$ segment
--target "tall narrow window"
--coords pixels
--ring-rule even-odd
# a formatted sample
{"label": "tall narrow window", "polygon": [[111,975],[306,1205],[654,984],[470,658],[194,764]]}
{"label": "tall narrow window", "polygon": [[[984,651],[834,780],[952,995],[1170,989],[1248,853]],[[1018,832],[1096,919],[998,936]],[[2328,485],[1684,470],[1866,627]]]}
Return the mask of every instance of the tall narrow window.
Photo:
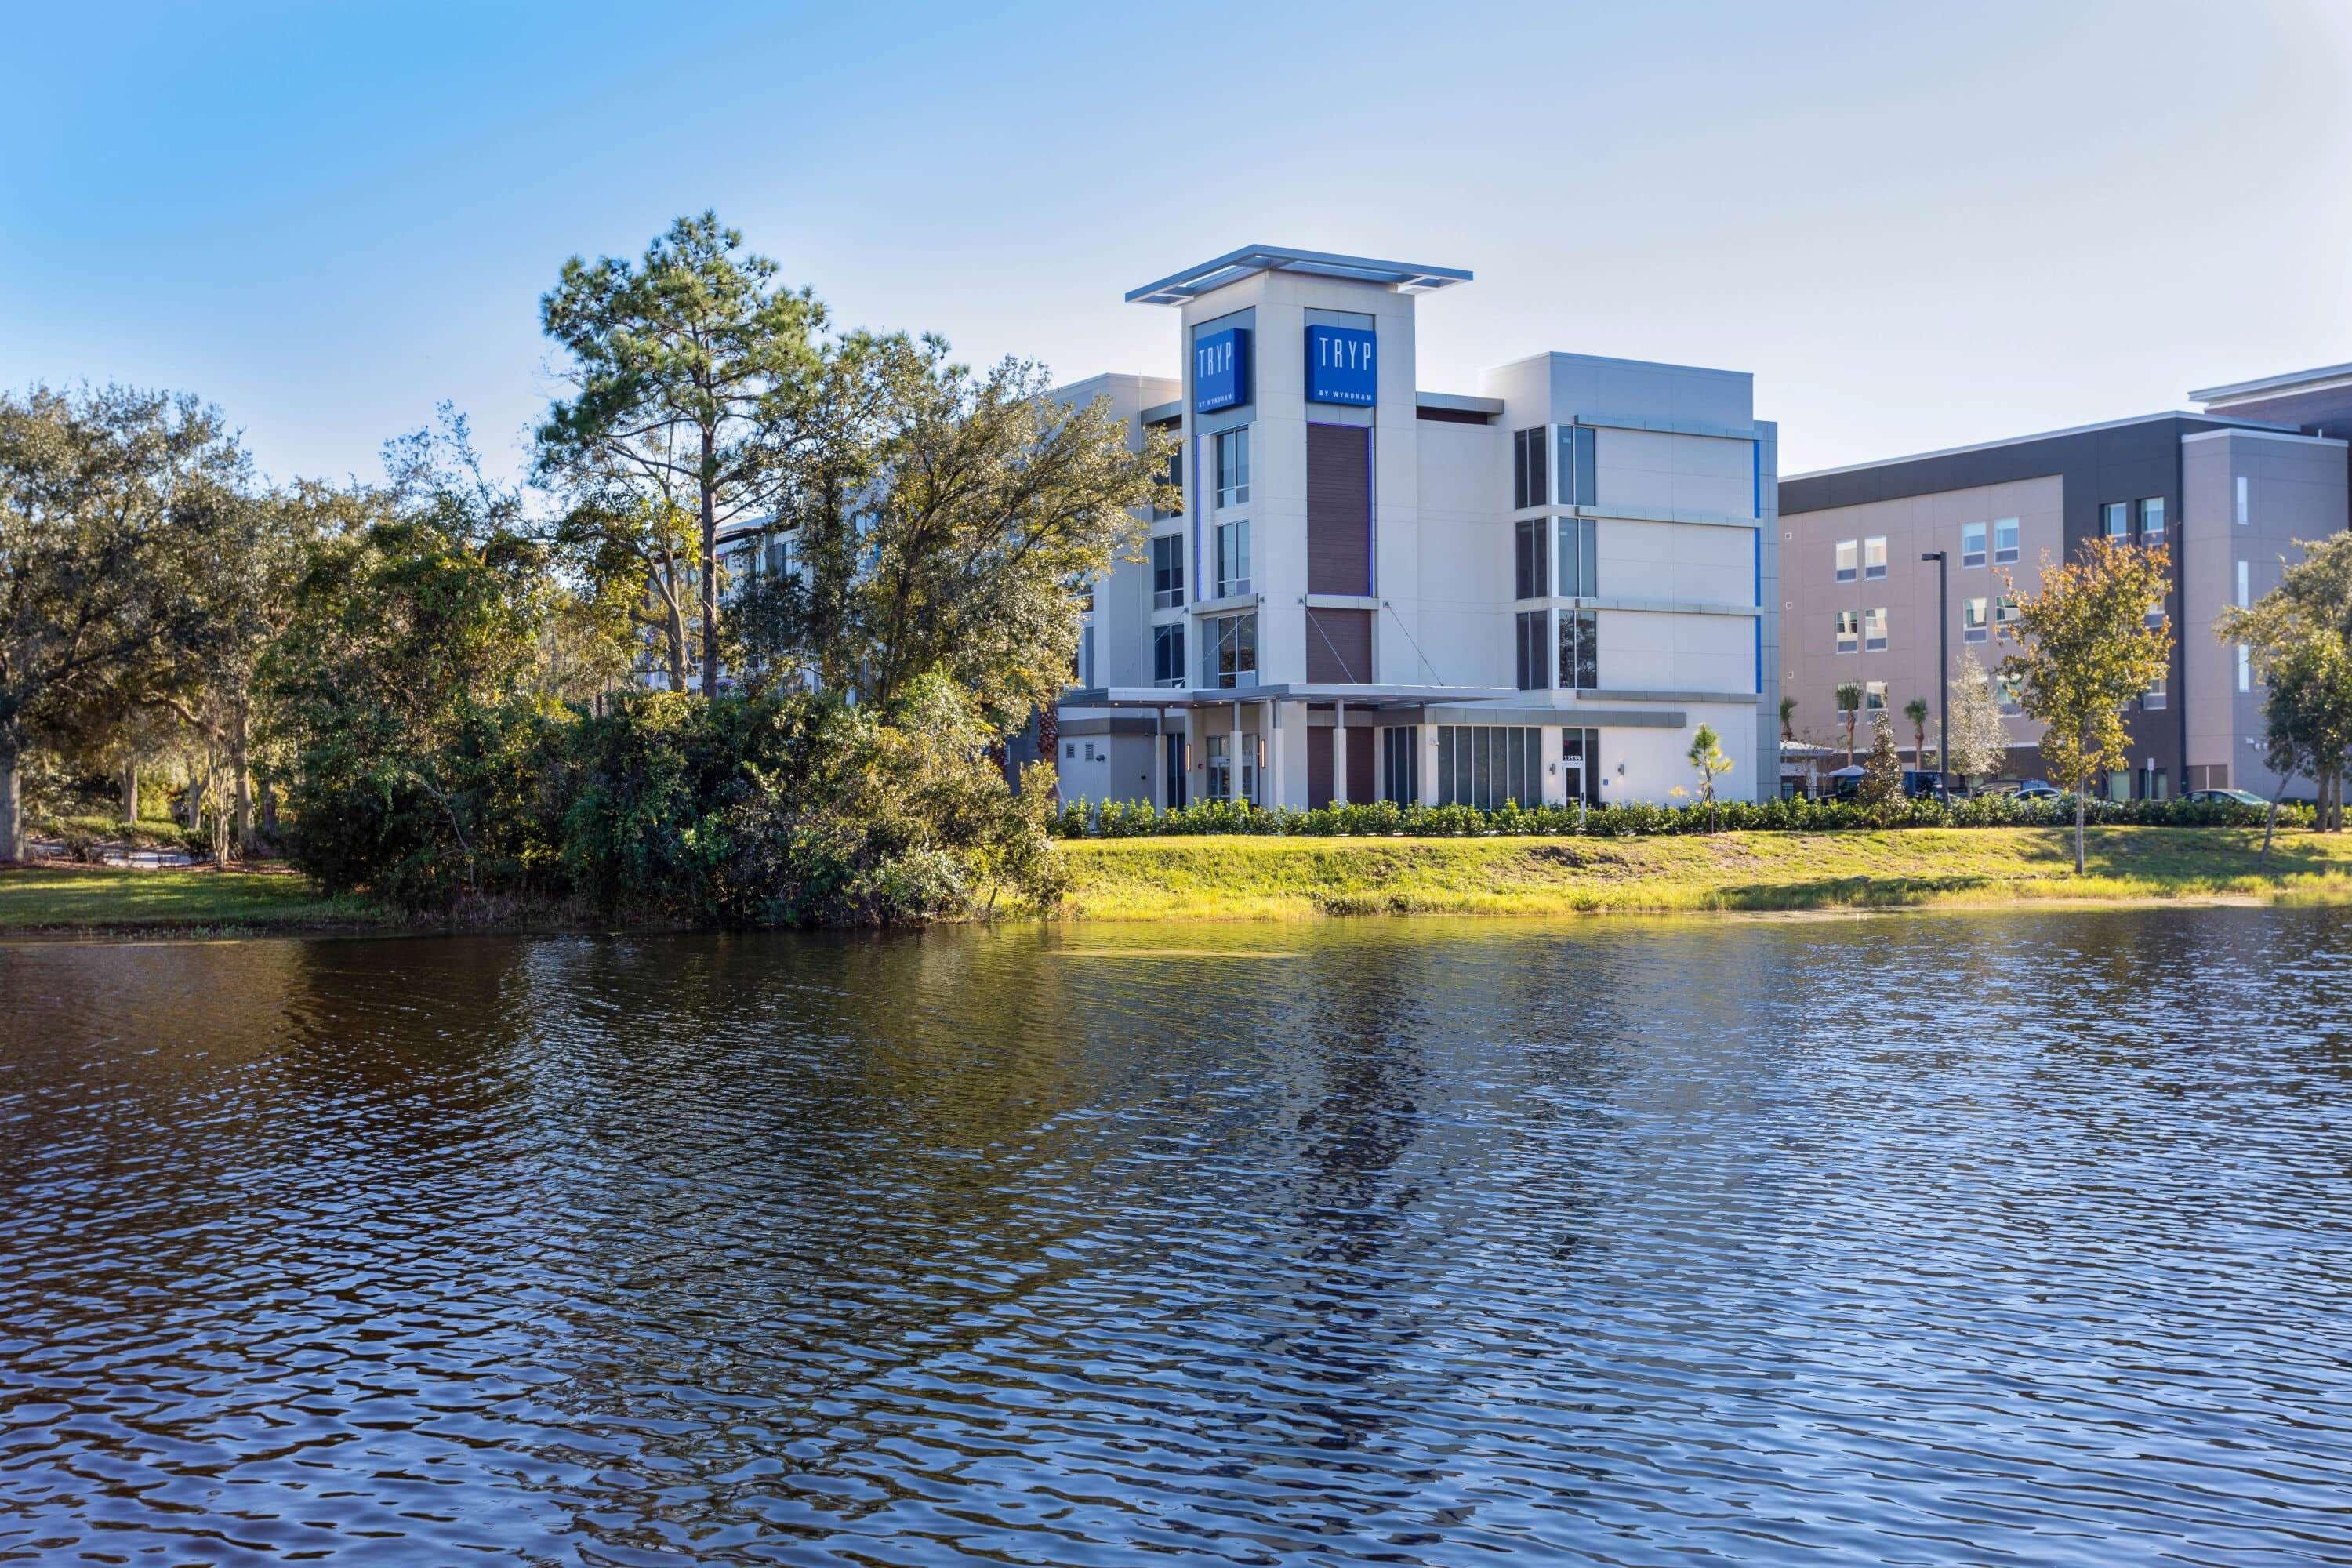
{"label": "tall narrow window", "polygon": [[1401,805],[1415,803],[1420,799],[1420,783],[1418,728],[1414,726],[1391,726],[1381,729],[1381,799]]}
{"label": "tall narrow window", "polygon": [[1984,643],[1988,637],[1988,600],[1984,597],[1973,597],[1963,600],[1963,643]]}
{"label": "tall narrow window", "polygon": [[2163,544],[2166,526],[2166,503],[2164,498],[2147,498],[2139,501],[2140,520],[2140,541],[2143,545],[2152,547]]}
{"label": "tall narrow window", "polygon": [[1542,597],[1549,591],[1549,546],[1552,525],[1550,519],[1520,520],[1516,525],[1515,583],[1516,597],[1521,599]]}
{"label": "tall narrow window", "polygon": [[2235,478],[2234,488],[2234,522],[2242,526],[2250,523],[2250,479],[2242,475]]}
{"label": "tall narrow window", "polygon": [[1887,541],[1885,536],[1864,539],[1863,555],[1864,575],[1865,579],[1884,579],[1887,574]]}
{"label": "tall narrow window", "polygon": [[1218,525],[1214,534],[1214,562],[1215,596],[1221,598],[1242,595],[1251,593],[1250,524],[1245,521]]}
{"label": "tall narrow window", "polygon": [[2011,630],[2020,617],[2020,604],[2015,595],[2004,595],[1996,599],[1994,606],[1994,625],[1997,632],[2006,637],[2013,635]]}
{"label": "tall narrow window", "polygon": [[1842,541],[1835,544],[1834,580],[1842,584],[1857,580],[1860,544],[1858,541]]}
{"label": "tall narrow window", "polygon": [[2142,708],[2147,710],[2164,710],[2167,706],[2168,700],[2165,678],[2159,675],[2142,697]]}
{"label": "tall narrow window", "polygon": [[2235,592],[2237,607],[2251,608],[2250,584],[2250,563],[2244,560],[2235,562]]}
{"label": "tall narrow window", "polygon": [[1596,568],[1596,522],[1590,519],[1564,518],[1557,520],[1556,544],[1557,583],[1555,592],[1562,597],[1593,597],[1599,595]]}
{"label": "tall narrow window", "polygon": [[1987,535],[1987,524],[1982,521],[1965,523],[1962,529],[1961,555],[1960,564],[1964,567],[1981,567],[1986,564]]}
{"label": "tall narrow window", "polygon": [[1835,632],[1836,637],[1835,651],[1840,654],[1853,653],[1858,650],[1860,633],[1860,611],[1852,609],[1842,609],[1836,612]]}
{"label": "tall narrow window", "polygon": [[1257,616],[1251,614],[1217,618],[1207,623],[1210,639],[1206,656],[1210,686],[1223,689],[1255,686]]}
{"label": "tall narrow window", "polygon": [[1250,498],[1250,429],[1244,426],[1220,433],[1214,437],[1214,464],[1216,475],[1215,506],[1220,509],[1246,503]]}
{"label": "tall narrow window", "polygon": [[2242,693],[2251,692],[2251,670],[2250,646],[2241,644],[2236,647],[2237,689]]}
{"label": "tall narrow window", "polygon": [[1864,620],[1864,646],[1865,651],[1884,650],[1887,645],[1888,612],[1884,606],[1865,610]]}
{"label": "tall narrow window", "polygon": [[1993,564],[2014,564],[2019,559],[2020,520],[2016,518],[1997,519],[1993,525]]}
{"label": "tall narrow window", "polygon": [[1182,458],[1181,450],[1171,454],[1164,470],[1154,478],[1154,486],[1151,515],[1154,521],[1181,515]]}
{"label": "tall narrow window", "polygon": [[[1549,611],[1520,612],[1516,616],[1515,660],[1516,686],[1521,690],[1542,689],[1548,686],[1546,649]],[[1570,613],[1563,613],[1563,619],[1569,618]]]}
{"label": "tall narrow window", "polygon": [[1538,426],[1516,432],[1514,447],[1514,506],[1521,508],[1549,504],[1549,491],[1547,456],[1548,430]]}
{"label": "tall narrow window", "polygon": [[1184,626],[1178,624],[1153,627],[1153,675],[1155,687],[1181,689],[1185,683]]}
{"label": "tall narrow window", "polygon": [[2120,542],[2128,538],[2130,531],[2130,503],[2118,501],[2105,503],[2102,508],[2103,532],[2110,539]]}
{"label": "tall narrow window", "polygon": [[1587,610],[1561,610],[1559,618],[1558,660],[1559,685],[1562,689],[1593,690],[1599,688],[1597,663],[1597,612]]}
{"label": "tall narrow window", "polygon": [[1151,544],[1154,603],[1155,609],[1175,608],[1184,604],[1184,542],[1181,534],[1154,538]]}
{"label": "tall narrow window", "polygon": [[1556,461],[1559,505],[1597,506],[1596,429],[1589,426],[1564,425],[1557,426]]}

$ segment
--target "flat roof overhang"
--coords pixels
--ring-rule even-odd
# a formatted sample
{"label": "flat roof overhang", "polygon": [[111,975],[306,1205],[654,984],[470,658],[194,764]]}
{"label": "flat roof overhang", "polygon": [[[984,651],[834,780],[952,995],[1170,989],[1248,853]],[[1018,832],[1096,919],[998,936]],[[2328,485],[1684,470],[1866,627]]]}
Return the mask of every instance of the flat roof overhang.
{"label": "flat roof overhang", "polygon": [[1471,280],[1474,275],[1466,269],[1412,264],[1382,259],[1262,245],[1244,247],[1127,292],[1125,301],[1174,306],[1259,272],[1288,271],[1388,286],[1407,293],[1431,290]]}
{"label": "flat roof overhang", "polygon": [[1352,708],[1413,708],[1448,703],[1525,699],[1528,694],[1516,689],[1429,686],[1384,686],[1372,688],[1319,683],[1285,683],[1236,689],[1160,688],[1087,688],[1065,691],[1056,701],[1061,708],[1206,708],[1272,700],[1296,702],[1343,702]]}

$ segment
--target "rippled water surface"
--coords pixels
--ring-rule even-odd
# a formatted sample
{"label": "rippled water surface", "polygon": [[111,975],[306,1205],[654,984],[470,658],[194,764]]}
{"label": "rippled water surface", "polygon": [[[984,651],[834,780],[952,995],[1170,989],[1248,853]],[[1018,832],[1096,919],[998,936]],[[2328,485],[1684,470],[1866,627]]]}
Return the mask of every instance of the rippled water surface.
{"label": "rippled water surface", "polygon": [[1787,922],[1347,923],[1296,928],[956,931],[900,940],[707,938],[0,946],[0,1562],[439,1563],[1354,1562],[2352,1563],[2352,919],[2328,912],[2211,910]]}

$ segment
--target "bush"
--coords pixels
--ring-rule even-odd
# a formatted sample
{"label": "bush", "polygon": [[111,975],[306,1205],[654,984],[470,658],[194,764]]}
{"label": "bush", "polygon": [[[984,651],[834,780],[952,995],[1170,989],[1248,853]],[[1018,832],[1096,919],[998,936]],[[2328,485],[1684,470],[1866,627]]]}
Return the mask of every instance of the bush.
{"label": "bush", "polygon": [[[1725,830],[1812,832],[1934,827],[2072,826],[2071,804],[1995,795],[1952,803],[1899,799],[1879,805],[1801,798],[1718,802],[1711,815],[1704,806],[1638,803],[1587,808],[1575,805],[1521,806],[1512,801],[1490,811],[1465,805],[1352,804],[1300,811],[1213,800],[1166,811],[1144,803],[1070,801],[1052,819],[1052,832],[1064,838],[1231,834],[1349,837],[1585,836],[1609,837],[1667,836]],[[2265,808],[2231,803],[2091,801],[2085,816],[2092,825],[2260,827]],[[2283,805],[2278,813],[2281,826],[2308,826],[2313,816],[2308,806]]]}

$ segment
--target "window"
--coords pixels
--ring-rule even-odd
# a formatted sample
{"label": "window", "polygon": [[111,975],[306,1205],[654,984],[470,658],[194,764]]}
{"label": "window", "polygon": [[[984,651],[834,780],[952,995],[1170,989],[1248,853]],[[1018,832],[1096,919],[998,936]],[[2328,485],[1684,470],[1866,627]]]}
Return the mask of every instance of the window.
{"label": "window", "polygon": [[2235,591],[2237,607],[2247,608],[2251,607],[2250,590],[2250,563],[2243,559],[2235,563]]}
{"label": "window", "polygon": [[2010,628],[2018,621],[2021,613],[2019,602],[2015,596],[2003,595],[1998,597],[1994,605],[1994,623],[1997,632],[2005,637],[2010,635]]}
{"label": "window", "polygon": [[1842,654],[1856,652],[1859,647],[1860,614],[1858,610],[1841,610],[1836,613],[1836,652]]}
{"label": "window", "polygon": [[1156,687],[1181,688],[1185,684],[1184,626],[1180,624],[1153,627],[1153,682]]}
{"label": "window", "polygon": [[1247,595],[1251,590],[1250,538],[1248,521],[1219,524],[1214,531],[1214,571],[1215,596],[1221,598]]}
{"label": "window", "polygon": [[2162,626],[2166,620],[2166,614],[2161,599],[2147,610],[2144,616],[2144,623],[2147,627],[2154,628]]}
{"label": "window", "polygon": [[1886,707],[1887,683],[1884,681],[1871,681],[1864,684],[1864,711],[1874,713],[1885,711]]}
{"label": "window", "polygon": [[1841,583],[1856,581],[1859,554],[1859,541],[1843,541],[1835,545],[1835,564],[1834,580]]}
{"label": "window", "polygon": [[1078,686],[1092,687],[1095,683],[1095,626],[1090,622],[1083,626],[1076,658],[1075,674]]}
{"label": "window", "polygon": [[2157,710],[2165,709],[2167,705],[2166,679],[2160,675],[2143,695],[2141,700],[2143,710]]}
{"label": "window", "polygon": [[1157,537],[1150,542],[1154,609],[1166,609],[1180,606],[1184,603],[1184,539],[1181,534]]}
{"label": "window", "polygon": [[2122,541],[2129,538],[2130,521],[2130,507],[2128,502],[2108,502],[2102,506],[2102,531],[2109,540]]}
{"label": "window", "polygon": [[1257,616],[1251,614],[1217,618],[1206,623],[1210,640],[1207,651],[1208,685],[1226,689],[1255,685]]}
{"label": "window", "polygon": [[1987,616],[1988,601],[1985,597],[1975,597],[1963,600],[1963,643],[1984,643],[1988,637]]}
{"label": "window", "polygon": [[1987,524],[1980,521],[1963,524],[1960,564],[1964,567],[1983,567],[1986,563]]}
{"label": "window", "polygon": [[1995,520],[1993,526],[1993,559],[1995,564],[2008,564],[2017,563],[2019,552],[2020,519],[2015,518]]}
{"label": "window", "polygon": [[1154,521],[1181,515],[1181,502],[1183,458],[1181,450],[1171,454],[1164,470],[1155,478],[1151,515]]}
{"label": "window", "polygon": [[1877,651],[1885,649],[1887,644],[1887,610],[1884,606],[1865,610],[1864,619],[1864,647],[1865,651]]}
{"label": "window", "polygon": [[2234,492],[2234,521],[2240,525],[2250,524],[2250,479],[2243,475],[2235,477]]}
{"label": "window", "polygon": [[770,574],[780,578],[790,574],[793,572],[793,542],[789,536],[772,536],[767,542],[765,569]]}
{"label": "window", "polygon": [[1515,631],[1515,666],[1517,689],[1524,690],[1544,689],[1548,686],[1545,650],[1548,630],[1549,612],[1539,610],[1517,614]]}
{"label": "window", "polygon": [[1250,497],[1250,429],[1244,426],[1217,434],[1213,438],[1216,481],[1215,507],[1221,508],[1246,503]]}
{"label": "window", "polygon": [[1549,548],[1552,524],[1549,519],[1520,520],[1516,525],[1515,596],[1522,600],[1545,596],[1549,585]]}
{"label": "window", "polygon": [[1996,673],[1993,678],[1996,693],[2001,711],[2007,714],[2016,714],[2021,710],[2021,683],[2018,678],[2003,673]]}
{"label": "window", "polygon": [[1882,536],[1864,540],[1863,543],[1863,574],[1865,579],[1885,579],[1887,570],[1887,540]]}
{"label": "window", "polygon": [[1557,595],[1565,597],[1592,597],[1598,595],[1596,563],[1597,524],[1591,519],[1560,518],[1556,522]]}
{"label": "window", "polygon": [[1438,727],[1437,790],[1439,805],[1465,805],[1492,809],[1511,799],[1530,805],[1540,803],[1543,769],[1541,731],[1531,727],[1442,725]]}
{"label": "window", "polygon": [[1593,690],[1599,688],[1597,674],[1597,613],[1591,610],[1563,610],[1559,616],[1559,685],[1563,689]]}
{"label": "window", "polygon": [[2139,501],[2140,523],[2140,541],[2143,545],[2154,546],[2162,544],[2166,523],[2166,505],[2164,498],[2147,498]]}
{"label": "window", "polygon": [[2249,645],[2236,645],[2236,657],[2237,690],[2242,693],[2251,692],[2251,663]]}
{"label": "window", "polygon": [[1597,473],[1596,454],[1597,430],[1589,426],[1562,425],[1557,427],[1557,462],[1559,505],[1597,506]]}
{"label": "window", "polygon": [[1413,726],[1391,726],[1381,729],[1381,798],[1401,805],[1415,803],[1420,798],[1418,728]]}
{"label": "window", "polygon": [[1547,458],[1548,430],[1539,426],[1516,432],[1514,459],[1514,506],[1523,508],[1548,504],[1549,493]]}

